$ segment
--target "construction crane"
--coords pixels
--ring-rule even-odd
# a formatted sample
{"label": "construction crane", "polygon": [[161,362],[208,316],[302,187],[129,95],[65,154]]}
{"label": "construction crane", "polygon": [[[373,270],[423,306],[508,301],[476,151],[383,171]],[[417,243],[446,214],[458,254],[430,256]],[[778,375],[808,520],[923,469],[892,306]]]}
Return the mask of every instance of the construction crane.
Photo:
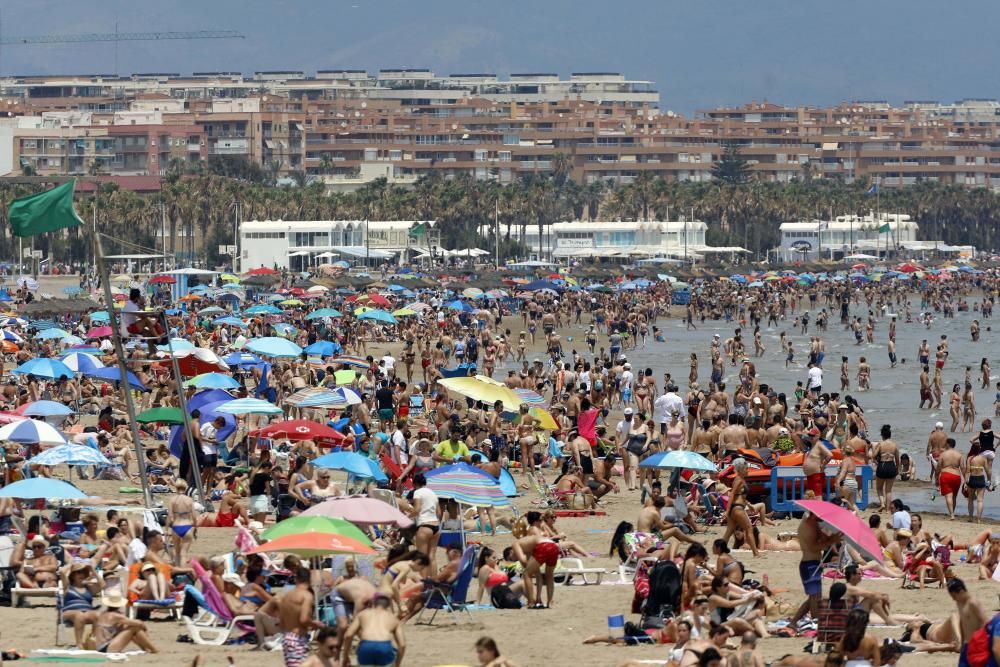
{"label": "construction crane", "polygon": [[115,73],[117,74],[118,57],[117,48],[119,42],[141,41],[177,40],[228,39],[245,39],[242,33],[230,30],[206,30],[183,32],[119,32],[116,24],[114,33],[93,33],[42,35],[11,37],[0,37],[0,46],[33,45],[42,45],[72,43],[113,42],[115,46]]}
{"label": "construction crane", "polygon": [[158,40],[234,39],[242,39],[246,37],[237,31],[225,30],[212,31],[203,30],[190,32],[130,32],[94,33],[8,37],[0,39],[0,45],[21,45],[93,42],[153,41]]}

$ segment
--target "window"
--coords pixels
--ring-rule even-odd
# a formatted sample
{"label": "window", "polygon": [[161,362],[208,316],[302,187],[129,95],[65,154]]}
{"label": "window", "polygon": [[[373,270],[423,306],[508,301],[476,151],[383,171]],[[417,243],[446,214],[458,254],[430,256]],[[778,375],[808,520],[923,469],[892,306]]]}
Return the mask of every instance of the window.
{"label": "window", "polygon": [[22,142],[22,149],[37,149],[37,141],[34,139],[23,139]]}

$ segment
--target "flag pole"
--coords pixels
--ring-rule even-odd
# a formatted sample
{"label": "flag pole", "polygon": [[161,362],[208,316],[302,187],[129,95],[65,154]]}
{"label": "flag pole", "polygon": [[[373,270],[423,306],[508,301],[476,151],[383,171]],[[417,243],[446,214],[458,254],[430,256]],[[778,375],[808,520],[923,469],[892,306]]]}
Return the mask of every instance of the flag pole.
{"label": "flag pole", "polygon": [[102,283],[104,295],[111,331],[111,336],[120,377],[120,386],[124,394],[127,413],[136,454],[136,462],[138,467],[145,505],[148,509],[153,506],[145,464],[145,456],[138,429],[132,391],[127,378],[127,365],[122,344],[118,318],[114,306],[114,302],[100,236],[95,230],[93,235],[94,241],[95,257],[100,278]]}

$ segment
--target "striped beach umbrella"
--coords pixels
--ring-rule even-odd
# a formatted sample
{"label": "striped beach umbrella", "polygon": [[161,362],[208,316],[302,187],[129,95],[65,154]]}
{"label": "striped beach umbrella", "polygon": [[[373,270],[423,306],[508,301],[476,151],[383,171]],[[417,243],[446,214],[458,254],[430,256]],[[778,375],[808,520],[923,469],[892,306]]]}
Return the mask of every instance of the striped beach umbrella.
{"label": "striped beach umbrella", "polygon": [[329,363],[334,364],[339,364],[347,366],[352,366],[362,368],[368,368],[370,364],[366,359],[358,356],[346,355],[341,355],[333,358],[329,360]]}
{"label": "striped beach umbrella", "polygon": [[216,412],[231,414],[280,414],[283,412],[281,408],[263,400],[251,398],[246,398],[223,402],[215,408]]}
{"label": "striped beach umbrella", "polygon": [[91,447],[84,445],[69,443],[51,448],[30,459],[30,463],[49,466],[64,464],[71,466],[99,465],[104,466],[112,464],[100,451]]}
{"label": "striped beach umbrella", "polygon": [[453,499],[462,504],[480,507],[487,506],[500,507],[509,506],[510,502],[500,488],[499,481],[483,471],[466,465],[455,464],[442,467],[427,473],[427,486],[439,497]]}
{"label": "striped beach umbrella", "polygon": [[547,401],[538,393],[533,390],[525,388],[515,388],[514,391],[522,400],[522,401],[530,406],[545,406]]}

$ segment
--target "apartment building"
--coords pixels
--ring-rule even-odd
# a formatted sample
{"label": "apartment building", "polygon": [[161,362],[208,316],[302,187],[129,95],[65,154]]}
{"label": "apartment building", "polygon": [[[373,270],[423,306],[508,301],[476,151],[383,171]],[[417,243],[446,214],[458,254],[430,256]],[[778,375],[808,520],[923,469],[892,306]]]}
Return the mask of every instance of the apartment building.
{"label": "apartment building", "polygon": [[527,174],[563,174],[583,184],[601,181],[628,183],[645,173],[672,181],[710,181],[711,168],[729,145],[737,145],[757,180],[777,182],[817,178],[876,181],[883,187],[899,187],[930,180],[965,186],[1000,187],[1000,101],[972,99],[949,104],[914,100],[897,107],[883,101],[852,102],[826,108],[781,106],[765,102],[706,110],[689,119],[661,109],[653,84],[614,73],[577,73],[565,78],[549,73],[513,74],[504,79],[489,73],[439,76],[425,69],[388,69],[372,74],[362,70],[321,70],[312,76],[300,71],[261,71],[249,76],[231,72],[147,73],[123,77],[98,75],[0,77],[0,107],[14,118],[0,118],[0,172],[9,173],[24,165],[40,173],[84,173],[95,163],[103,173],[133,175],[162,173],[171,160],[199,161],[218,156],[242,156],[281,178],[301,170],[336,190],[351,190],[380,177],[407,186],[426,173],[510,183]]}

